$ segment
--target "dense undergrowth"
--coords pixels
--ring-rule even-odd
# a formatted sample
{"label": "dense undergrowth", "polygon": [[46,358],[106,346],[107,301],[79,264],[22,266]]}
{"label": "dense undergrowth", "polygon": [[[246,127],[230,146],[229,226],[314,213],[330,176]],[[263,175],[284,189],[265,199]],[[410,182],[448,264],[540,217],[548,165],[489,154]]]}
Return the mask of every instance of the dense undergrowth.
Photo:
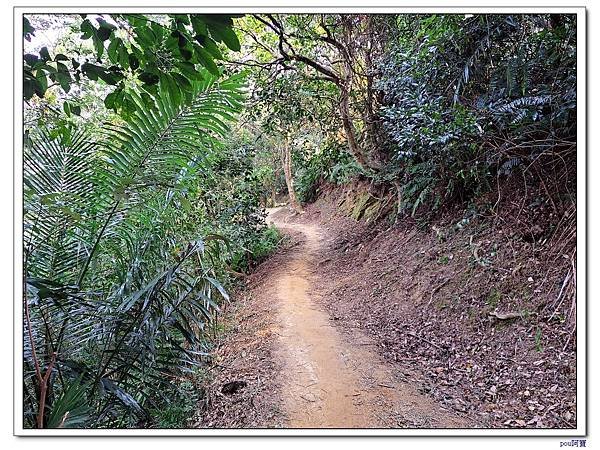
{"label": "dense undergrowth", "polygon": [[298,188],[307,202],[315,198],[314,193],[327,174],[342,170],[342,178],[326,180],[344,183],[351,177],[373,180],[373,184],[394,185],[398,196],[398,213],[428,215],[440,207],[469,201],[496,188],[512,174],[519,174],[527,185],[532,180],[545,182],[549,193],[544,200],[566,210],[575,200],[576,105],[575,96],[576,82],[575,20],[573,16],[434,16],[402,16],[397,21],[397,27],[385,33],[389,46],[377,61],[375,83],[380,105],[379,122],[384,138],[385,161],[379,171],[360,170],[356,165],[341,165],[338,158],[328,158],[325,147],[319,152],[298,157]]}
{"label": "dense undergrowth", "polygon": [[[74,55],[72,61],[76,74],[66,75],[65,52],[74,50],[68,41],[50,52],[44,47],[38,56],[27,54],[25,72],[33,75],[37,84],[47,87],[46,73],[68,93],[71,89],[65,77],[90,78],[90,85],[74,86],[75,94],[65,98],[52,91],[39,93],[28,105],[24,160],[24,424],[29,427],[162,427],[185,426],[202,392],[199,388],[217,329],[218,306],[229,299],[227,291],[237,274],[266,256],[278,244],[277,232],[266,227],[260,202],[262,191],[247,148],[231,133],[230,125],[242,110],[247,95],[245,74],[223,75],[197,44],[192,47],[202,62],[195,67],[188,59],[185,45],[169,49],[181,71],[165,79],[159,70],[162,62],[137,53],[150,33],[156,37],[172,27],[183,32],[192,20],[195,32],[205,32],[205,48],[219,53],[209,36],[232,43],[229,17],[215,23],[208,18],[164,17],[161,24],[137,16],[115,17],[111,23],[99,18],[95,29],[87,18],[72,25],[92,35],[95,46],[85,51],[101,60],[104,42],[109,39],[107,69],[82,67]],[[116,90],[107,94],[103,105],[88,100],[99,76],[103,82],[100,87],[118,83]],[[143,86],[136,85],[131,73],[141,66]],[[125,29],[135,37],[125,44]],[[118,114],[106,112],[105,106],[114,107]],[[41,26],[46,18],[36,17]],[[118,105],[114,93],[122,97]],[[66,38],[80,41],[69,33]],[[62,105],[64,114],[55,110]]]}

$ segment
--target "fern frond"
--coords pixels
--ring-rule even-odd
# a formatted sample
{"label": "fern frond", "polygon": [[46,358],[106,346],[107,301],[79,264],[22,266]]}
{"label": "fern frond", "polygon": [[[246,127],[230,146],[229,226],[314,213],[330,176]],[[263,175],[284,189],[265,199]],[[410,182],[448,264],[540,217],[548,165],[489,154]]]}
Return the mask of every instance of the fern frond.
{"label": "fern frond", "polygon": [[24,174],[25,185],[24,238],[26,262],[36,276],[48,278],[61,278],[74,270],[86,255],[87,245],[80,225],[85,222],[89,204],[92,200],[93,188],[91,176],[96,147],[83,132],[77,133],[71,138],[69,145],[65,145],[58,139],[52,139],[48,130],[40,129],[35,139],[28,139],[30,145],[24,148]]}

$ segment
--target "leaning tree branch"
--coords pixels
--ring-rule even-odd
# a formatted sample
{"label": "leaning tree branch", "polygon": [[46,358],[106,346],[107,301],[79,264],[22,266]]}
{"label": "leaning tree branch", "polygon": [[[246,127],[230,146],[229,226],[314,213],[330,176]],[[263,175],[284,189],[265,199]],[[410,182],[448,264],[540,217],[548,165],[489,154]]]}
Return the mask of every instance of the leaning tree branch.
{"label": "leaning tree branch", "polygon": [[[279,39],[278,46],[279,52],[284,59],[288,61],[296,61],[301,62],[314,69],[324,76],[323,80],[332,82],[339,86],[342,84],[342,80],[340,76],[331,69],[316,61],[303,55],[298,54],[287,38],[283,28],[281,25],[273,15],[267,15],[271,22],[266,21],[261,16],[256,15],[255,18],[275,32]],[[289,50],[285,49],[286,45]]]}

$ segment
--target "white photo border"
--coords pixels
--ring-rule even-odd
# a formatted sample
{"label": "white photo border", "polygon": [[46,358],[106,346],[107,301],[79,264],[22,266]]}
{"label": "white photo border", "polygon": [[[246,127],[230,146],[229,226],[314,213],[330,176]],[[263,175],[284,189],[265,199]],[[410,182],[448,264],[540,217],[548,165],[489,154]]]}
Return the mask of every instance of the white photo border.
{"label": "white photo border", "polygon": [[[13,181],[14,185],[13,242],[13,435],[18,436],[411,436],[506,437],[510,436],[533,437],[562,437],[569,438],[586,436],[588,428],[587,333],[588,306],[587,301],[588,284],[587,245],[587,181],[587,28],[585,7],[538,6],[526,7],[420,6],[402,7],[380,6],[323,7],[309,6],[214,6],[196,7],[176,6],[137,6],[125,7],[103,6],[82,6],[54,7],[14,6],[13,11],[13,81],[13,112]],[[129,12],[170,13],[175,10],[190,13],[340,13],[409,14],[445,13],[462,14],[535,14],[550,13],[575,14],[577,18],[577,266],[577,353],[577,429],[522,429],[472,428],[450,429],[445,428],[427,429],[295,429],[289,428],[231,429],[28,429],[23,427],[22,382],[23,321],[22,244],[23,145],[22,58],[23,50],[22,27],[22,14],[125,13]]]}

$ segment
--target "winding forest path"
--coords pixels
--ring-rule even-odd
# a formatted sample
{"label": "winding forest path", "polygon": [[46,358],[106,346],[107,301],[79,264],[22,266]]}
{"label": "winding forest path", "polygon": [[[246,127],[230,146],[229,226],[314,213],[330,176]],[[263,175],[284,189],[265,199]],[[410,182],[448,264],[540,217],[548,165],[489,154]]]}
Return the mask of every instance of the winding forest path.
{"label": "winding forest path", "polygon": [[315,224],[290,222],[287,214],[278,213],[279,209],[271,209],[267,220],[285,233],[303,234],[302,242],[269,276],[264,294],[276,302],[275,332],[280,340],[275,355],[281,362],[282,403],[286,419],[286,426],[294,428],[339,428],[434,427],[450,428],[472,426],[463,419],[443,409],[427,396],[419,393],[418,387],[399,378],[402,374],[397,368],[393,368],[367,347],[375,345],[367,336],[357,330],[350,336],[337,330],[328,314],[319,304],[318,285],[328,280],[316,279],[314,268],[318,263],[326,233]]}

